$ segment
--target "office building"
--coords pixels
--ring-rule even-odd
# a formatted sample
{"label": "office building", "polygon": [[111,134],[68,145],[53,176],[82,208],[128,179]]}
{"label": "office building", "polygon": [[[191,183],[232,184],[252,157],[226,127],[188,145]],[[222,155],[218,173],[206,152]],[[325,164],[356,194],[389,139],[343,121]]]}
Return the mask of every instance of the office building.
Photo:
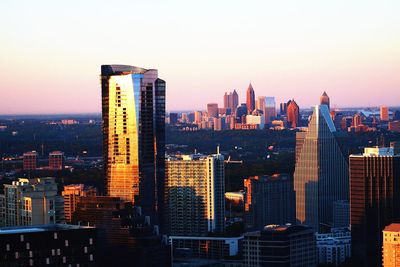
{"label": "office building", "polygon": [[271,176],[257,176],[248,178],[244,180],[245,194],[245,225],[247,229],[256,230],[262,229],[265,225],[276,224],[281,225],[296,222],[295,201],[295,195],[292,177],[286,174],[276,174]]}
{"label": "office building", "polygon": [[348,228],[343,228],[341,229],[332,229],[332,231],[328,233],[317,233],[316,236],[317,247],[318,257],[318,263],[320,264],[332,266],[338,266],[343,263],[349,258],[351,257],[351,233]]}
{"label": "office building", "polygon": [[236,121],[242,123],[246,123],[244,122],[243,121],[243,117],[245,117],[246,116],[248,111],[247,107],[245,103],[242,103],[241,105],[237,107],[235,115],[236,117]]}
{"label": "office building", "polygon": [[195,111],[194,116],[194,122],[197,123],[201,123],[202,119],[202,112],[200,111]]}
{"label": "office building", "polygon": [[5,219],[5,211],[6,213],[5,204],[5,196],[4,194],[0,194],[0,227],[2,227],[6,226]]}
{"label": "office building", "polygon": [[326,92],[324,91],[325,92],[321,95],[320,100],[320,105],[327,105],[327,106],[330,111],[330,99]]}
{"label": "office building", "polygon": [[219,113],[218,110],[218,104],[216,103],[210,103],[208,104],[207,105],[207,110],[208,118],[218,118]]}
{"label": "office building", "polygon": [[349,201],[345,200],[338,200],[333,203],[333,222],[332,227],[335,228],[348,228],[350,225],[350,205]]}
{"label": "office building", "polygon": [[62,170],[64,167],[64,153],[60,151],[54,151],[49,153],[49,168],[52,170]]}
{"label": "office building", "polygon": [[246,124],[253,125],[257,125],[259,129],[264,129],[265,123],[265,119],[264,115],[246,115]]}
{"label": "office building", "polygon": [[157,70],[149,70],[132,66],[122,65],[101,65],[103,133],[103,152],[107,194],[113,197],[119,197],[124,201],[128,201],[142,207],[143,213],[150,216],[155,224],[161,220],[156,210],[162,210],[163,199],[165,158],[165,91],[166,85],[165,81],[159,79]]}
{"label": "office building", "polygon": [[146,267],[149,266],[170,266],[171,261],[170,254],[170,247],[167,243],[167,239],[159,234],[159,227],[153,224],[150,217],[143,214],[141,208],[132,206],[132,203],[122,201],[116,197],[91,196],[87,197],[80,197],[77,202],[77,207],[73,217],[73,222],[83,225],[97,226],[97,240],[98,260],[96,266],[104,267],[113,266],[118,267],[131,266],[134,262],[134,266]]}
{"label": "office building", "polygon": [[222,122],[224,120],[221,118],[214,118],[213,121],[213,127],[214,131],[220,131],[224,129],[224,127],[222,127],[226,124]]}
{"label": "office building", "polygon": [[293,100],[289,100],[289,101],[287,104],[287,118],[288,126],[291,128],[295,128],[300,126],[300,111],[299,107],[295,101]]}
{"label": "office building", "polygon": [[323,231],[325,227],[332,227],[333,219],[333,202],[340,200],[348,200],[349,196],[348,165],[347,161],[342,152],[336,137],[336,131],[328,109],[327,105],[315,106],[307,131],[298,135],[304,140],[298,139],[300,145],[296,145],[296,162],[294,175],[294,179],[296,195],[296,216],[298,221],[303,224],[310,226],[316,231]]}
{"label": "office building", "polygon": [[353,118],[352,125],[353,127],[357,127],[361,125],[362,125],[362,118],[361,114],[358,113],[354,115]]}
{"label": "office building", "polygon": [[384,228],[383,233],[383,267],[395,267],[400,266],[400,224],[398,223],[392,223]]}
{"label": "office building", "polygon": [[243,236],[235,237],[215,237],[177,236],[169,236],[173,251],[173,256],[174,260],[183,256],[198,259],[205,259],[226,260],[231,258],[240,256],[242,253],[242,246]]}
{"label": "office building", "polygon": [[316,239],[313,230],[307,226],[299,225],[284,225],[280,226],[276,225],[270,225],[259,231],[245,233],[243,241],[243,259],[245,267],[272,266],[305,266],[310,267],[317,266]]}
{"label": "office building", "polygon": [[265,96],[258,96],[256,100],[256,105],[255,109],[258,110],[262,111],[264,115],[265,110],[266,98]]}
{"label": "office building", "polygon": [[265,107],[263,113],[264,111],[265,120],[266,124],[270,124],[272,120],[276,118],[276,107],[275,98],[273,97],[266,97],[265,100]]}
{"label": "office building", "polygon": [[57,185],[54,178],[46,177],[48,178],[35,178],[33,179],[19,178],[18,181],[13,181],[12,184],[5,184],[4,187],[5,221],[5,226],[25,226],[41,224],[51,224],[64,222],[64,210],[62,197],[58,195]]}
{"label": "office building", "polygon": [[40,267],[45,266],[63,267],[68,266],[83,266],[92,267],[97,266],[96,243],[96,228],[87,226],[82,226],[62,224],[48,224],[44,225],[7,227],[0,229],[0,266],[36,266]]}
{"label": "office building", "polygon": [[250,82],[248,89],[247,88],[246,99],[247,114],[251,114],[252,112],[255,108],[255,93],[253,88]]}
{"label": "office building", "polygon": [[73,214],[75,212],[77,203],[77,199],[80,197],[95,196],[97,195],[97,190],[96,188],[91,186],[87,186],[83,184],[70,184],[72,185],[68,185],[64,186],[64,191],[63,189],[62,194],[64,201],[64,214],[65,220],[67,223],[71,223]]}
{"label": "office building", "polygon": [[239,103],[239,99],[236,90],[233,90],[235,91],[229,93],[225,92],[224,97],[224,106],[225,110],[226,110],[230,109],[233,114],[235,112],[237,107]]}
{"label": "office building", "polygon": [[352,246],[354,258],[359,260],[358,266],[380,266],[382,262],[382,230],[391,223],[400,221],[400,155],[395,152],[396,144],[392,143],[393,147],[379,147],[365,148],[364,153],[350,156],[350,206],[351,216]]}
{"label": "office building", "polygon": [[224,195],[225,176],[224,171],[224,157],[219,154],[207,156],[197,154],[195,155],[184,155],[180,157],[169,157],[166,162],[166,179],[165,200],[167,227],[169,235],[180,236],[204,236],[212,232],[216,233],[220,233],[224,231],[225,210]]}
{"label": "office building", "polygon": [[38,153],[35,151],[30,151],[32,152],[27,152],[23,154],[23,169],[26,170],[35,170],[38,166]]}
{"label": "office building", "polygon": [[287,107],[288,103],[287,103],[283,102],[285,103],[280,103],[280,110],[279,115],[282,116],[286,116],[287,114]]}
{"label": "office building", "polygon": [[380,119],[381,121],[385,121],[385,122],[389,121],[389,111],[388,107],[384,106],[380,107]]}

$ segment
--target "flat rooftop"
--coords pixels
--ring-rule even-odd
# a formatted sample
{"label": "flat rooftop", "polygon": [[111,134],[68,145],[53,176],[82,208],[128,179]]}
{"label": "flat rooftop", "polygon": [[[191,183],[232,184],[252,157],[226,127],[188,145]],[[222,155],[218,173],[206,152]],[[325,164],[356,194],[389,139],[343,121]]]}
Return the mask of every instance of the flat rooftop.
{"label": "flat rooftop", "polygon": [[94,228],[96,227],[84,226],[77,225],[63,224],[46,224],[44,225],[20,226],[10,227],[6,227],[0,228],[0,235],[3,234],[11,234],[32,233],[37,232],[54,231],[70,230],[85,229],[89,229]]}

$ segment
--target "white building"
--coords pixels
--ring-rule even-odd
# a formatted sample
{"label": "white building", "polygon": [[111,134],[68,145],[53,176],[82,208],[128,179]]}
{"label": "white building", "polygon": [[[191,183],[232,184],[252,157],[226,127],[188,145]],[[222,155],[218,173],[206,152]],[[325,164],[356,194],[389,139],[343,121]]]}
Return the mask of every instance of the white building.
{"label": "white building", "polygon": [[264,129],[265,122],[265,118],[264,115],[246,115],[246,124],[254,125],[258,125],[259,127],[259,129]]}

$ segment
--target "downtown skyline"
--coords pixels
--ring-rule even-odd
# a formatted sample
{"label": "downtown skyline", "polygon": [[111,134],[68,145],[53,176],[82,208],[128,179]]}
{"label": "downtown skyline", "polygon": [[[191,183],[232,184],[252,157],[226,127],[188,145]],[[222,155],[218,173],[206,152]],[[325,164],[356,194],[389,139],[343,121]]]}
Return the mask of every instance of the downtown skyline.
{"label": "downtown skyline", "polygon": [[[239,95],[239,102],[244,104],[246,90],[251,80],[256,96],[274,96],[277,104],[294,98],[301,108],[308,108],[318,103],[318,97],[324,90],[330,95],[333,107],[372,106],[397,106],[400,95],[400,78],[398,74],[400,67],[400,19],[396,12],[400,7],[398,1],[385,1],[378,3],[367,1],[324,3],[312,1],[281,3],[253,1],[244,3],[236,2],[205,2],[201,4],[180,3],[176,1],[141,3],[124,2],[120,5],[110,5],[105,2],[89,1],[74,4],[43,1],[36,3],[24,2],[24,8],[12,1],[5,1],[0,4],[0,20],[5,27],[0,30],[1,51],[0,114],[28,114],[89,113],[101,111],[100,101],[101,97],[98,66],[102,64],[133,64],[139,66],[156,68],[168,82],[167,110],[204,110],[207,103],[216,102],[222,107],[224,92],[236,90]],[[134,8],[142,12],[130,14]],[[154,15],[149,19],[145,16],[150,13]],[[116,24],[133,26],[115,27]],[[146,42],[138,41],[137,35]]]}

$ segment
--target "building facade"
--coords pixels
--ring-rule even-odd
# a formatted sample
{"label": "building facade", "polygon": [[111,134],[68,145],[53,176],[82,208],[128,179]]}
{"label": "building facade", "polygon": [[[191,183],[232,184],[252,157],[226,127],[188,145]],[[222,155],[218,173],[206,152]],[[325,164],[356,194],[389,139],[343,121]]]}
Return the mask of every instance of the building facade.
{"label": "building facade", "polygon": [[392,223],[384,228],[383,233],[383,267],[393,267],[400,266],[400,224],[398,223]]}
{"label": "building facade", "polygon": [[318,255],[318,263],[320,264],[338,266],[343,263],[349,258],[351,257],[351,233],[348,228],[344,228],[340,229],[336,228],[331,231],[330,233],[316,234],[316,238]]}
{"label": "building facade", "polygon": [[72,185],[68,185],[64,186],[64,191],[63,189],[62,194],[64,201],[64,214],[65,220],[67,223],[71,223],[73,218],[73,213],[75,212],[77,204],[77,200],[79,197],[96,196],[97,194],[97,190],[96,188],[91,186],[87,186],[83,184],[70,184]]}
{"label": "building facade", "polygon": [[51,224],[64,222],[64,207],[62,197],[58,195],[57,185],[54,178],[47,177],[49,178],[35,178],[33,179],[19,178],[18,181],[13,181],[12,184],[4,184],[4,207],[5,226],[25,226],[41,224]]}
{"label": "building facade", "polygon": [[246,93],[246,100],[247,114],[251,114],[252,112],[255,108],[255,93],[253,88],[251,84],[252,83],[250,83]]}
{"label": "building facade", "polygon": [[245,267],[278,266],[289,266],[305,266],[310,267],[317,266],[316,239],[313,231],[311,228],[301,225],[292,226],[288,225],[279,226],[277,225],[271,225],[265,227],[262,231],[250,232],[244,234],[243,245],[243,261]]}
{"label": "building facade", "polygon": [[335,135],[336,131],[335,127],[329,113],[327,105],[315,106],[308,128],[307,132],[301,133],[304,140],[298,140],[302,146],[296,146],[296,163],[294,175],[294,179],[296,195],[296,215],[298,222],[311,226],[316,231],[323,231],[324,228],[332,226],[333,222],[333,205],[335,201],[342,200],[348,200],[349,196],[348,163],[342,152]]}
{"label": "building facade", "polygon": [[207,105],[207,110],[208,118],[218,118],[219,113],[218,110],[218,104],[216,103],[210,103],[208,104]]}
{"label": "building facade", "polygon": [[13,227],[7,227],[0,229],[0,266],[53,266],[58,267],[71,266],[92,267],[97,266],[96,243],[96,228],[92,227],[62,224],[48,224],[44,225]]}
{"label": "building facade", "polygon": [[251,177],[244,180],[245,194],[245,224],[247,229],[257,230],[261,229],[266,225],[276,224],[281,225],[289,223],[293,224],[296,222],[295,201],[295,195],[293,182],[293,178],[286,174],[278,174],[271,176],[261,176]]}
{"label": "building facade", "polygon": [[54,151],[49,153],[49,168],[52,170],[62,170],[64,167],[64,153],[60,151]]}
{"label": "building facade", "polygon": [[289,100],[289,101],[287,104],[287,122],[289,127],[291,128],[295,128],[300,126],[300,109],[296,102],[293,100]]}
{"label": "building facade", "polygon": [[169,157],[166,162],[166,166],[165,213],[166,223],[169,235],[182,236],[204,236],[211,232],[219,233],[224,231],[225,209],[224,195],[225,191],[224,157],[219,154],[207,156],[197,154],[195,155],[184,155],[181,157]]}
{"label": "building facade", "polygon": [[330,99],[326,92],[324,91],[325,92],[321,95],[320,100],[320,105],[327,105],[329,110],[330,108]]}
{"label": "building facade", "polygon": [[156,222],[160,221],[158,210],[162,210],[164,182],[165,154],[165,81],[159,79],[157,70],[151,70],[125,65],[101,65],[103,136],[103,152],[107,194],[114,197],[119,197],[124,201],[129,201],[141,206],[144,213],[149,215]]}
{"label": "building facade", "polygon": [[38,153],[35,151],[31,151],[23,154],[23,169],[26,170],[35,170],[38,166]]}
{"label": "building facade", "polygon": [[382,262],[382,231],[389,223],[400,221],[400,155],[395,153],[394,147],[384,148],[375,147],[373,148],[365,148],[364,153],[350,156],[350,201],[352,240],[352,244],[353,254],[356,259],[359,259],[358,266],[380,266]]}

